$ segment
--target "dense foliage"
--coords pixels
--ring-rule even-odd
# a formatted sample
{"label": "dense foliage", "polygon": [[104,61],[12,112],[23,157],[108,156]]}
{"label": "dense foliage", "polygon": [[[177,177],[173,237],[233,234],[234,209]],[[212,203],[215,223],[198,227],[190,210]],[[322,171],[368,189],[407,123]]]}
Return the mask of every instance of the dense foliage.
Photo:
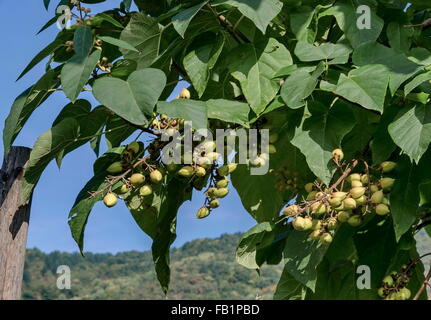
{"label": "dense foliage", "polygon": [[[73,254],[56,252],[45,254],[35,248],[27,251],[27,256],[24,277],[23,298],[30,299],[165,299],[164,294],[160,289],[152,263],[151,252],[125,252],[114,254],[97,254],[87,253],[85,258],[77,253]],[[271,299],[282,270],[282,266],[272,266],[264,268],[259,276],[255,271],[244,268],[235,262],[235,249],[241,234],[224,235],[216,239],[203,239],[195,240],[171,251],[172,259],[172,281],[168,295],[168,299],[255,299],[259,297],[263,299]],[[70,266],[72,279],[71,290],[60,290],[56,287],[57,269],[61,264]]]}
{"label": "dense foliage", "polygon": [[[98,156],[103,137],[109,150],[94,162],[94,176],[79,194],[68,218],[72,234],[82,251],[85,226],[94,203],[103,200],[108,207],[115,206],[119,198],[125,201],[137,223],[153,240],[152,253],[158,278],[164,291],[168,291],[170,275],[169,248],[175,238],[176,214],[182,203],[191,199],[193,189],[206,191],[207,199],[197,215],[201,219],[213,213],[228,193],[229,177],[243,204],[259,224],[241,238],[237,251],[237,262],[251,269],[258,269],[264,264],[285,264],[275,297],[284,299],[375,298],[395,299],[425,298],[425,292],[415,297],[424,281],[423,267],[414,238],[415,233],[430,226],[431,173],[429,169],[431,133],[429,108],[431,48],[427,1],[377,0],[253,0],[134,0],[140,12],[130,12],[131,1],[123,0],[118,8],[94,15],[86,4],[105,0],[59,2],[69,5],[76,18],[72,28],[62,30],[54,41],[38,54],[21,75],[48,56],[47,73],[16,99],[5,125],[4,142],[6,153],[32,113],[55,91],[62,91],[72,101],[60,111],[52,127],[36,140],[24,178],[24,201],[28,201],[32,191],[48,163],[55,159],[59,167],[65,155],[88,142]],[[193,128],[226,129],[270,129],[270,146],[246,165],[220,165],[213,144],[204,143],[205,161],[183,166],[167,166],[161,162],[162,150],[168,143],[161,141],[161,129],[184,131],[184,120],[193,121]],[[355,285],[358,266],[369,266],[372,286],[365,289]],[[181,79],[191,84],[174,101],[166,101]],[[94,107],[79,97],[82,91],[90,91],[102,105]],[[251,175],[248,167],[261,167],[269,161],[270,171],[265,175]],[[123,142],[134,134],[136,141],[126,146]],[[143,145],[141,133],[151,142]],[[285,206],[296,195],[296,203]]]}

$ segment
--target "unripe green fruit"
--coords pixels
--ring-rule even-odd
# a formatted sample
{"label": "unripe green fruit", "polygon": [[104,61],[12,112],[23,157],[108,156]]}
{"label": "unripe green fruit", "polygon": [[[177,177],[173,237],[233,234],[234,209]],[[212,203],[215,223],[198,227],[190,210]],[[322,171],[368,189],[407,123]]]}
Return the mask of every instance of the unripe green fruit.
{"label": "unripe green fruit", "polygon": [[227,165],[228,167],[229,174],[233,173],[237,168],[238,164],[234,163],[229,164]]}
{"label": "unripe green fruit", "polygon": [[345,198],[347,199],[343,200],[343,205],[346,210],[348,210],[355,209],[357,205],[355,200],[351,198]]}
{"label": "unripe green fruit", "polygon": [[380,167],[383,173],[387,173],[391,171],[396,167],[396,163],[391,161],[386,161],[382,163],[381,163]]}
{"label": "unripe green fruit", "polygon": [[203,207],[199,209],[197,215],[195,216],[199,219],[202,219],[206,217],[210,214],[210,210],[206,207]]}
{"label": "unripe green fruit", "polygon": [[394,179],[387,177],[386,178],[382,178],[380,181],[380,184],[383,190],[385,191],[389,191],[392,187],[394,185],[395,179]]}
{"label": "unripe green fruit", "polygon": [[307,192],[309,193],[313,191],[314,185],[313,183],[307,183],[304,187],[306,191]]}
{"label": "unripe green fruit", "polygon": [[208,153],[213,152],[216,148],[216,142],[212,141],[207,141],[205,142],[201,145],[202,149]]}
{"label": "unripe green fruit", "polygon": [[411,295],[411,291],[408,288],[404,287],[405,288],[401,288],[399,292],[400,293],[400,297],[403,298],[400,300],[406,300],[410,299]]}
{"label": "unripe green fruit", "polygon": [[139,152],[140,148],[140,146],[138,142],[135,141],[131,143],[127,146],[127,150],[129,150],[136,154]]}
{"label": "unripe green fruit", "polygon": [[141,187],[139,191],[140,195],[146,197],[144,196],[148,196],[152,194],[153,192],[152,187],[149,185],[145,185]]}
{"label": "unripe green fruit", "polygon": [[219,200],[211,200],[209,204],[210,208],[217,208],[221,205],[220,204]]}
{"label": "unripe green fruit", "polygon": [[328,221],[327,226],[329,230],[335,230],[337,228],[338,224],[338,222],[336,218],[330,218]]}
{"label": "unripe green fruit", "polygon": [[333,238],[331,235],[332,234],[327,233],[323,233],[320,237],[320,239],[318,240],[322,241],[320,242],[326,245],[330,244],[332,242]]}
{"label": "unripe green fruit", "polygon": [[283,214],[287,216],[293,216],[298,214],[300,209],[299,206],[295,205],[290,205],[283,210]]}
{"label": "unripe green fruit", "polygon": [[384,288],[382,287],[380,287],[377,292],[378,295],[382,298],[386,297],[385,296],[384,292]]}
{"label": "unripe green fruit", "polygon": [[332,156],[335,160],[339,161],[343,160],[344,156],[344,154],[342,150],[340,149],[336,149],[332,151]]}
{"label": "unripe green fruit", "polygon": [[278,141],[279,135],[276,133],[272,134],[269,137],[269,143],[273,144],[274,143]]}
{"label": "unripe green fruit", "polygon": [[363,187],[363,185],[361,181],[357,180],[353,180],[351,183],[351,187],[353,188],[358,187]]}
{"label": "unripe green fruit", "polygon": [[266,165],[267,160],[266,160],[262,157],[258,157],[252,160],[250,160],[250,165],[253,167],[258,168],[262,167]]}
{"label": "unripe green fruit", "polygon": [[270,144],[269,147],[268,151],[270,155],[271,154],[275,154],[277,151],[276,147],[274,145]]}
{"label": "unripe green fruit", "polygon": [[107,172],[111,174],[117,174],[122,172],[123,170],[123,168],[121,162],[118,161],[113,163],[107,168]]}
{"label": "unripe green fruit", "polygon": [[361,175],[357,173],[353,173],[355,174],[351,174],[348,178],[349,182],[352,183],[352,181],[360,181],[361,179]]}
{"label": "unripe green fruit", "polygon": [[125,184],[124,184],[120,187],[116,189],[118,190],[115,190],[117,194],[124,194],[128,192],[129,191],[129,187]]}
{"label": "unripe green fruit", "polygon": [[133,174],[129,179],[130,182],[134,187],[142,185],[145,181],[145,176],[139,173],[135,173],[137,174]]}
{"label": "unripe green fruit", "polygon": [[389,205],[389,201],[388,198],[384,197],[382,201],[383,204],[388,205]]}
{"label": "unripe green fruit", "polygon": [[305,217],[304,220],[304,230],[308,230],[312,229],[313,225],[312,219],[308,217]]}
{"label": "unripe green fruit", "polygon": [[334,207],[338,207],[340,206],[342,201],[341,200],[340,198],[330,198],[328,201],[331,207],[336,208]]}
{"label": "unripe green fruit", "polygon": [[150,173],[150,179],[153,183],[157,184],[161,182],[163,178],[163,177],[162,173],[158,170],[155,170]]}
{"label": "unripe green fruit", "polygon": [[378,204],[375,209],[376,213],[381,216],[386,215],[390,213],[390,210],[387,205],[383,204]]}
{"label": "unripe green fruit", "polygon": [[384,195],[383,191],[380,190],[372,194],[371,198],[371,202],[375,204],[377,204],[381,203],[384,197]]}
{"label": "unripe green fruit", "polygon": [[371,193],[375,193],[375,192],[379,191],[379,187],[376,185],[371,185],[370,188]]}
{"label": "unripe green fruit", "polygon": [[323,198],[325,195],[325,193],[323,192],[317,192],[315,197],[316,199]]}
{"label": "unripe green fruit", "polygon": [[109,193],[104,197],[103,201],[106,206],[110,208],[116,205],[118,201],[117,196],[113,193]]}
{"label": "unripe green fruit", "polygon": [[362,224],[362,220],[360,216],[356,215],[353,216],[352,216],[348,219],[347,223],[353,227],[356,227]]}
{"label": "unripe green fruit", "polygon": [[335,211],[341,211],[346,210],[344,206],[344,202],[341,202],[341,205],[337,207],[334,208]]}
{"label": "unripe green fruit", "polygon": [[228,165],[224,165],[217,169],[218,174],[223,177],[229,175],[229,169]]}
{"label": "unripe green fruit", "polygon": [[324,203],[320,202],[315,202],[310,206],[312,213],[319,215],[325,214],[327,211],[326,205]]}
{"label": "unripe green fruit", "polygon": [[341,199],[339,200],[344,200],[346,198],[347,194],[346,192],[336,192],[332,194],[332,197],[337,198]]}
{"label": "unripe green fruit", "polygon": [[351,215],[349,211],[340,211],[339,213],[338,211],[337,217],[338,221],[343,222],[343,223],[348,221]]}
{"label": "unripe green fruit", "polygon": [[292,223],[293,228],[298,231],[304,231],[305,229],[306,224],[305,219],[301,217],[297,217]]}
{"label": "unripe green fruit", "polygon": [[185,166],[181,168],[177,173],[179,175],[187,178],[192,176],[194,174],[194,170],[193,167],[189,166]]}
{"label": "unripe green fruit", "polygon": [[359,206],[363,205],[367,203],[367,197],[364,195],[356,199],[355,200],[358,206]]}
{"label": "unripe green fruit", "polygon": [[350,190],[350,195],[355,199],[362,197],[365,193],[366,192],[366,188],[364,187],[355,187]]}
{"label": "unripe green fruit", "polygon": [[307,201],[315,200],[316,198],[316,196],[317,192],[315,191],[313,191],[309,193],[306,198]]}
{"label": "unripe green fruit", "polygon": [[320,230],[321,228],[321,220],[319,219],[313,219],[312,222],[312,230]]}
{"label": "unripe green fruit", "polygon": [[367,174],[363,174],[361,177],[361,182],[363,185],[367,185],[369,182],[369,178]]}
{"label": "unripe green fruit", "polygon": [[394,281],[391,275],[389,275],[385,277],[382,282],[389,287],[393,286],[394,282]]}
{"label": "unripe green fruit", "polygon": [[230,181],[226,178],[223,179],[216,182],[216,187],[219,188],[224,188],[228,186],[229,182]]}
{"label": "unripe green fruit", "polygon": [[161,114],[160,116],[161,120],[168,120],[169,118],[169,116],[165,114]]}
{"label": "unripe green fruit", "polygon": [[191,97],[190,91],[188,89],[184,88],[180,91],[179,98],[184,99],[190,99]]}
{"label": "unripe green fruit", "polygon": [[166,168],[168,172],[172,172],[176,171],[177,167],[177,165],[173,163],[171,163],[167,165]]}
{"label": "unripe green fruit", "polygon": [[202,167],[196,167],[196,168],[195,172],[196,176],[200,177],[204,177],[206,174],[206,170]]}
{"label": "unripe green fruit", "polygon": [[308,236],[313,240],[319,240],[321,235],[321,231],[319,230],[315,230]]}
{"label": "unripe green fruit", "polygon": [[214,191],[214,195],[218,198],[223,198],[229,193],[229,189],[225,188],[219,188]]}
{"label": "unripe green fruit", "polygon": [[218,189],[216,188],[212,187],[208,189],[206,193],[209,198],[213,199],[217,198],[215,194],[215,191]]}

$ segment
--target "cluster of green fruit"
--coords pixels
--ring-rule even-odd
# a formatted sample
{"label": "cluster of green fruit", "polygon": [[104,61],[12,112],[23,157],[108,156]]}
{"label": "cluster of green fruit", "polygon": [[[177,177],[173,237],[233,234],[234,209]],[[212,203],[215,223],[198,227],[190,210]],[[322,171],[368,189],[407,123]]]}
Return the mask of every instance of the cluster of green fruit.
{"label": "cluster of green fruit", "polygon": [[212,180],[209,187],[206,192],[206,196],[205,205],[199,209],[197,214],[197,218],[202,219],[210,215],[211,211],[219,207],[221,202],[218,200],[227,196],[229,192],[228,186],[229,182],[228,176],[237,169],[237,164],[228,164],[218,168],[215,175]]}
{"label": "cluster of green fruit", "polygon": [[282,190],[291,191],[295,193],[299,192],[299,186],[301,185],[300,176],[299,172],[293,171],[288,170],[285,166],[275,171],[276,179],[275,189],[279,191],[284,191]]}
{"label": "cluster of green fruit", "polygon": [[[368,170],[364,173],[356,173],[346,174],[344,179],[338,182],[341,187],[338,189],[335,187],[329,188],[318,182],[305,184],[305,189],[308,194],[302,203],[289,206],[283,210],[284,214],[293,219],[292,224],[293,228],[299,231],[312,231],[309,237],[315,240],[319,240],[326,244],[331,243],[334,231],[340,223],[347,223],[353,227],[357,227],[361,225],[366,215],[374,212],[378,215],[384,216],[390,213],[388,195],[395,181],[392,177],[382,177],[382,175],[391,172],[396,166],[395,162],[386,161],[381,164],[378,169],[376,175],[371,175]],[[340,165],[344,155],[340,149],[333,150],[333,160]]]}
{"label": "cluster of green fruit", "polygon": [[410,278],[410,274],[412,269],[405,265],[403,265],[400,274],[394,271],[384,278],[382,282],[382,286],[378,290],[378,295],[382,298],[386,300],[406,300],[410,299],[411,295],[411,291],[406,287],[408,285]]}
{"label": "cluster of green fruit", "polygon": [[[143,197],[150,196],[153,192],[153,185],[161,183],[164,176],[164,169],[160,167],[158,169],[151,166],[138,166],[130,175],[129,177],[124,177],[121,185],[114,190],[109,191],[105,196],[103,200],[104,204],[108,207],[112,207],[116,205],[118,201],[118,196],[124,195],[136,188],[139,188],[139,194]],[[112,175],[122,174],[126,170],[130,169],[132,161],[137,158],[141,151],[139,142],[133,142],[127,146],[122,155],[122,161],[118,161],[113,163],[107,168],[107,172]]]}

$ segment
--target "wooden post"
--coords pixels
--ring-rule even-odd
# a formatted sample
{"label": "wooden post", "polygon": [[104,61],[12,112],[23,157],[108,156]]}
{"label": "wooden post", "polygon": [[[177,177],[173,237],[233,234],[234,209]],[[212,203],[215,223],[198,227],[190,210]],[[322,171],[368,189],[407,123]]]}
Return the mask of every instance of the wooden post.
{"label": "wooden post", "polygon": [[17,300],[21,298],[21,293],[26,247],[31,201],[26,206],[20,206],[21,200],[21,190],[22,178],[25,165],[29,158],[31,149],[23,147],[13,147],[4,162],[0,174],[0,300]]}

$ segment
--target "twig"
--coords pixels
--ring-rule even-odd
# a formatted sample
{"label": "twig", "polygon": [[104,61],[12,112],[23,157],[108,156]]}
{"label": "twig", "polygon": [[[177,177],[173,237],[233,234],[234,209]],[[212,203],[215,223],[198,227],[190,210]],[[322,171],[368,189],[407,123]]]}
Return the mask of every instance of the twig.
{"label": "twig", "polygon": [[420,24],[410,25],[406,25],[403,27],[408,28],[421,27],[426,28],[431,26],[431,18],[424,21],[424,22]]}
{"label": "twig", "polygon": [[413,299],[414,300],[418,300],[420,296],[425,289],[427,285],[429,285],[430,280],[431,282],[431,265],[427,275],[425,279],[420,288]]}

